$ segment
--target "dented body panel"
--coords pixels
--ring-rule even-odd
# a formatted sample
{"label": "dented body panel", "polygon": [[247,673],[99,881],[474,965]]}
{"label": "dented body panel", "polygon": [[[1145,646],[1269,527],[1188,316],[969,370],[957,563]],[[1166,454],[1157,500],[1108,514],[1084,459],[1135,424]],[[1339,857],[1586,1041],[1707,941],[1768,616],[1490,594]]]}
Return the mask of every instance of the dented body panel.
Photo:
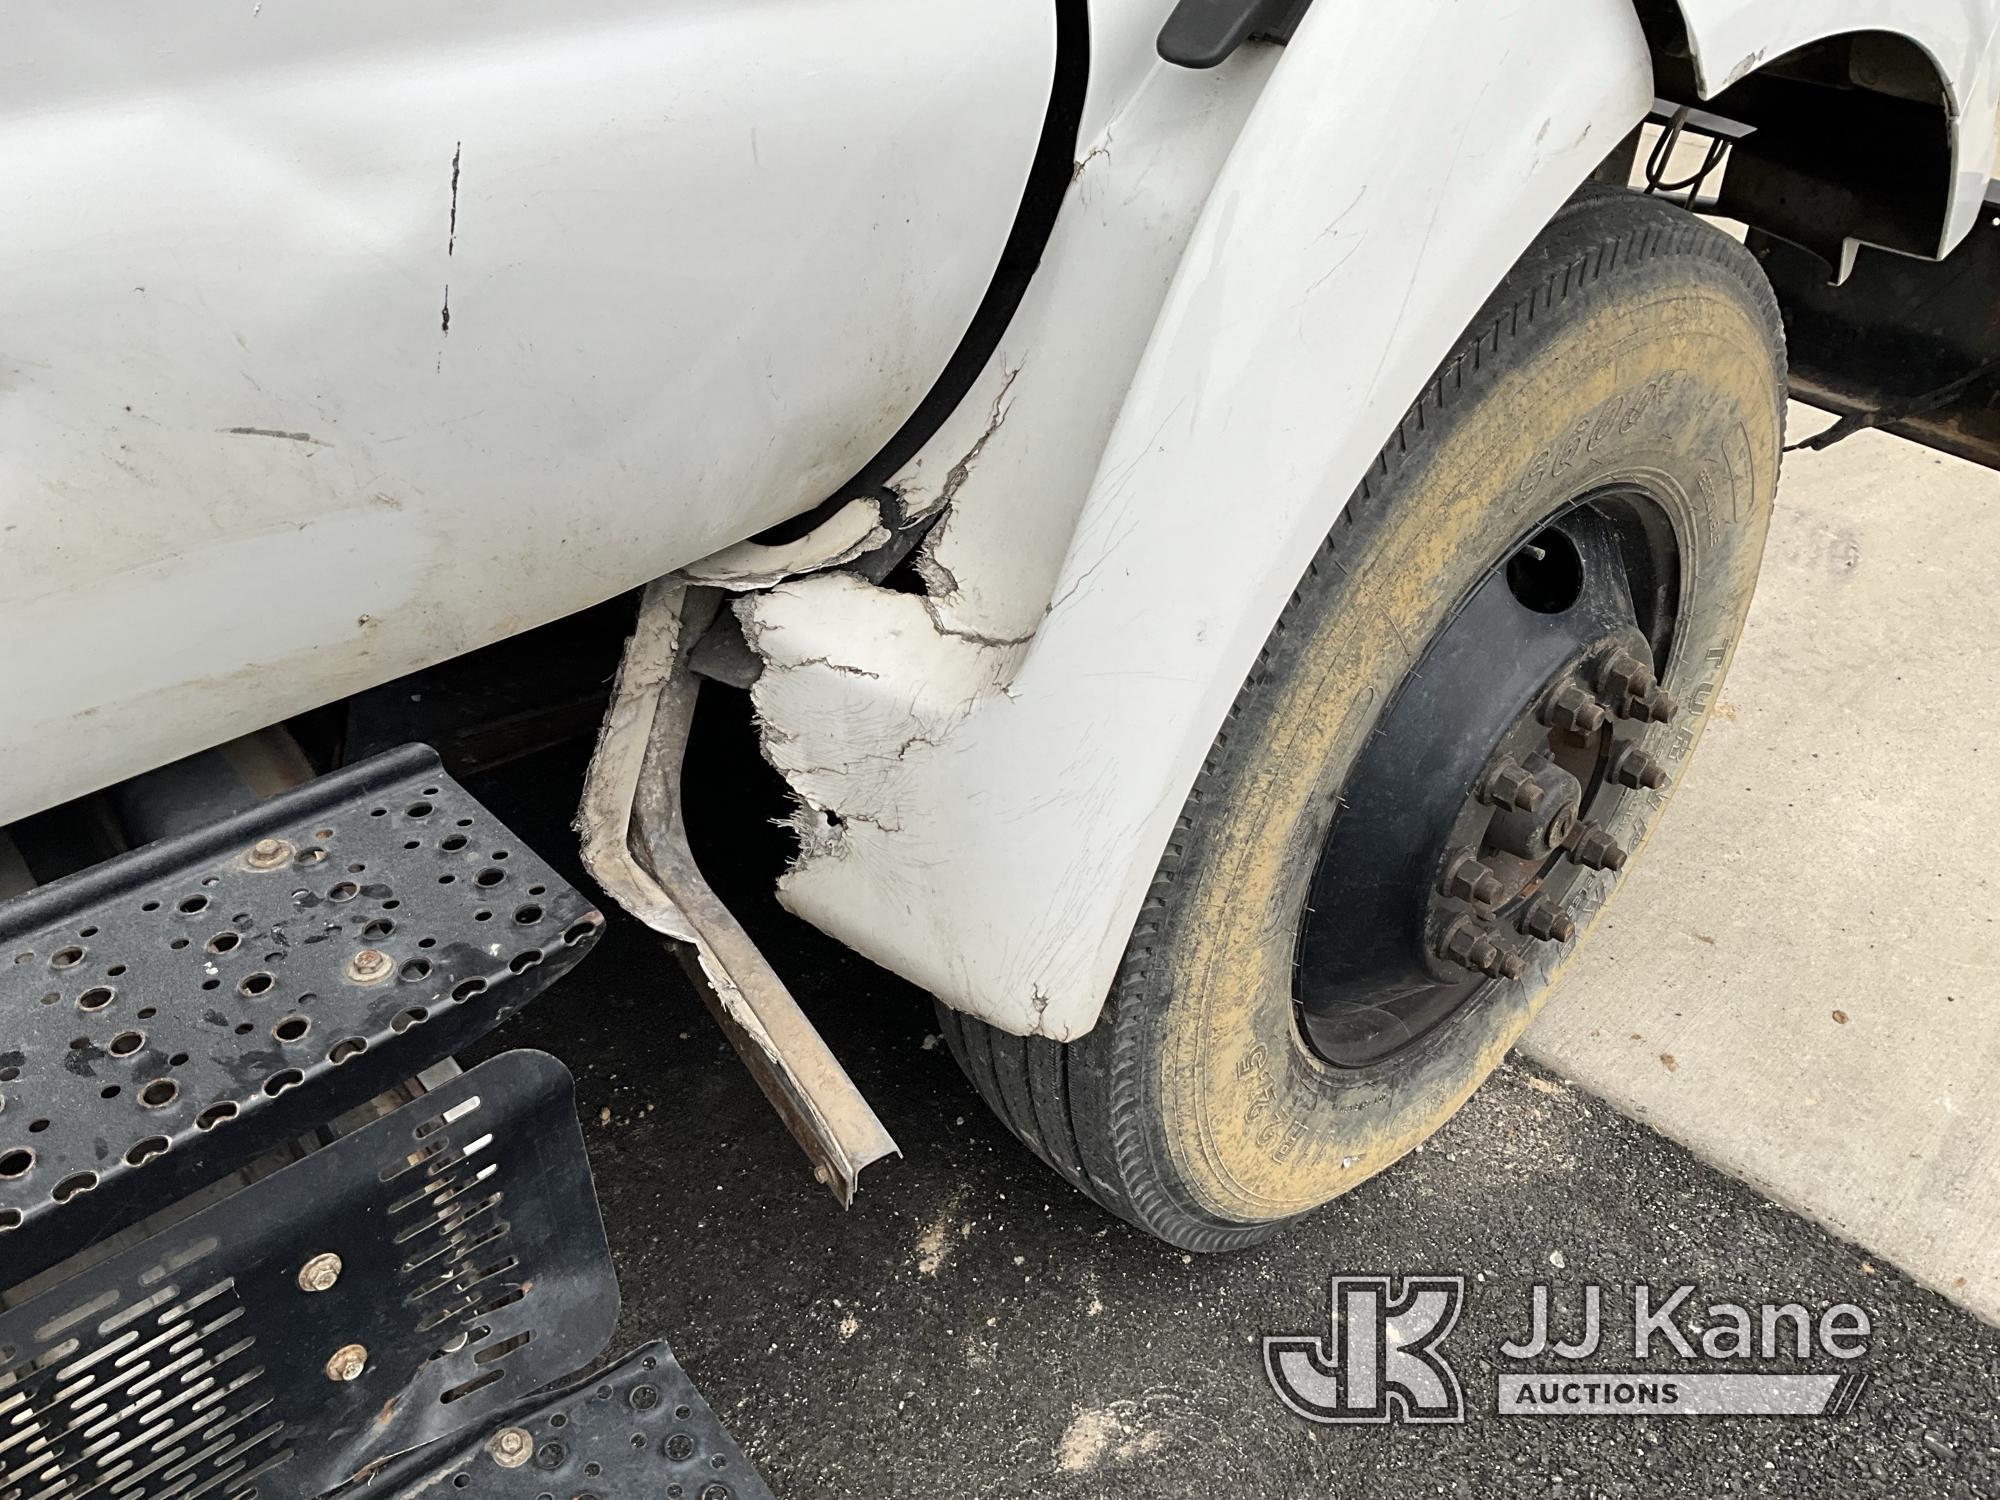
{"label": "dented body panel", "polygon": [[[1388,432],[1494,284],[1570,192],[1652,106],[1651,61],[1636,16],[1623,5],[1566,0],[1537,6],[1532,28],[1511,7],[1313,7],[1267,78],[1239,77],[1254,98],[1179,252],[1156,319],[1099,360],[1138,359],[1083,493],[1035,509],[1037,535],[1008,541],[1002,516],[930,576],[931,598],[887,593],[845,576],[798,580],[738,604],[750,641],[768,663],[753,692],[770,755],[804,800],[805,851],[780,888],[790,908],[957,1006],[1011,1031],[1074,1038],[1092,1025],[1182,801],[1232,697],[1307,560]],[[966,402],[994,428],[978,464],[1008,440],[1034,442],[1022,415],[1040,362],[1032,342]],[[1121,155],[1147,147],[1137,119],[1113,119],[1081,159],[1073,209],[1086,210],[1097,173],[1117,200]],[[1055,534],[1062,555],[1045,574],[1025,579],[1019,553]],[[1010,579],[988,596],[977,580],[989,568]],[[954,510],[969,511],[971,478],[954,495]]]}
{"label": "dented body panel", "polygon": [[211,5],[111,2],[84,11],[47,2],[10,7],[0,57],[0,267],[13,290],[0,339],[0,724],[0,822],[598,602],[816,504],[873,453],[930,388],[985,290],[1014,216],[1049,96],[1055,37],[1050,0],[939,9],[916,0],[603,0],[563,8],[521,0]]}
{"label": "dented body panel", "polygon": [[[938,8],[911,0],[607,0],[556,11],[526,0],[213,9],[116,1],[85,24],[50,2],[13,15],[0,78],[0,185],[11,219],[0,262],[17,288],[0,351],[0,538],[0,822],[657,580],[733,594],[765,753],[796,793],[800,855],[780,887],[792,910],[962,1009],[1012,1031],[1070,1039],[1091,1028],[1202,757],[1300,573],[1415,395],[1524,247],[1654,106],[1655,56],[1632,0],[1312,5],[1288,47],[1253,44],[1199,74],[1161,63],[1153,44],[1174,0],[1090,0],[1087,85],[1064,204],[1023,298],[970,391],[881,492],[849,495],[792,541],[755,540],[864,470],[935,382],[983,298],[1022,202],[1058,63],[1052,0]],[[1708,98],[1809,41],[1864,29],[1906,35],[1937,65],[1953,155],[1940,250],[1972,223],[1994,144],[1996,0],[1677,0],[1699,91]],[[909,590],[851,570],[927,525]]]}

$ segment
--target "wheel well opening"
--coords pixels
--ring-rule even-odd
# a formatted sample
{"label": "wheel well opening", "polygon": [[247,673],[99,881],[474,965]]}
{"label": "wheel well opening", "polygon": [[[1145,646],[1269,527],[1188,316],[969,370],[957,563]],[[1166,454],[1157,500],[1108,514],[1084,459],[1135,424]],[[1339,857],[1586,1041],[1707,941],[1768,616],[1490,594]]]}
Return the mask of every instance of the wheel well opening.
{"label": "wheel well opening", "polygon": [[1948,83],[1927,51],[1905,36],[1883,31],[1859,31],[1824,37],[1770,59],[1705,99],[1700,95],[1693,45],[1677,0],[1634,0],[1654,58],[1656,94],[1665,101],[1700,111],[1695,128],[1728,136],[1733,141],[1713,210],[1810,251],[1831,265],[1836,280],[1846,279],[1856,242],[1932,258],[1940,253],[1948,219],[1953,175],[1952,108]]}

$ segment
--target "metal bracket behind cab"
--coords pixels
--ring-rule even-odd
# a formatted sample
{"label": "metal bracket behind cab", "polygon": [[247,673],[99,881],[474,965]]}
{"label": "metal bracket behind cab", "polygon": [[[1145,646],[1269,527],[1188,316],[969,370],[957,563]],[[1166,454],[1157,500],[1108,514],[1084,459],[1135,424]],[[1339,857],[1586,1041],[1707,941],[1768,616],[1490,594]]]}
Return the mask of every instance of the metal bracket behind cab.
{"label": "metal bracket behind cab", "polygon": [[862,1168],[886,1155],[899,1154],[896,1144],[755,944],[701,875],[687,841],[680,797],[681,768],[699,682],[687,668],[687,654],[709,624],[720,602],[717,592],[663,579],[647,588],[588,775],[577,824],[586,868],[605,890],[637,918],[672,941],[697,978],[705,1001],[768,1097],[843,1207],[851,1203]]}

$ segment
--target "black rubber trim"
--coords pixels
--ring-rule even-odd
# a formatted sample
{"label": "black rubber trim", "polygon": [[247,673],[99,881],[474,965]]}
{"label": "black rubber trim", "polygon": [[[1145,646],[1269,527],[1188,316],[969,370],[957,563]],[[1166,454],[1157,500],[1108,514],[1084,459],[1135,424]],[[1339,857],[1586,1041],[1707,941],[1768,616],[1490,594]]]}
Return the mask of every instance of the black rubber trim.
{"label": "black rubber trim", "polygon": [[1156,48],[1164,61],[1190,69],[1210,69],[1222,63],[1247,40],[1288,41],[1312,0],[1180,0],[1158,34]]}

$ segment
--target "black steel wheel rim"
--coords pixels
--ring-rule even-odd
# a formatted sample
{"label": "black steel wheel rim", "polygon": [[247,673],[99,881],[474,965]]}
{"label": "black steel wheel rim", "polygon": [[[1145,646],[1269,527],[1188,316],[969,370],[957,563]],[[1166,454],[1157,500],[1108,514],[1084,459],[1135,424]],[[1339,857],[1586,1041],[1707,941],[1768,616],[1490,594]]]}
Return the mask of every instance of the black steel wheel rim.
{"label": "black steel wheel rim", "polygon": [[1334,1067],[1369,1067],[1411,1046],[1498,986],[1515,983],[1531,970],[1536,950],[1573,940],[1578,889],[1591,870],[1622,868],[1627,855],[1608,830],[1632,797],[1656,802],[1667,772],[1638,742],[1644,729],[1679,712],[1660,684],[1671,666],[1681,573],[1672,524],[1658,501],[1637,485],[1617,485],[1578,498],[1537,523],[1498,555],[1453,610],[1393,694],[1341,790],[1339,805],[1318,859],[1298,926],[1292,989],[1301,1031],[1314,1052]]}

